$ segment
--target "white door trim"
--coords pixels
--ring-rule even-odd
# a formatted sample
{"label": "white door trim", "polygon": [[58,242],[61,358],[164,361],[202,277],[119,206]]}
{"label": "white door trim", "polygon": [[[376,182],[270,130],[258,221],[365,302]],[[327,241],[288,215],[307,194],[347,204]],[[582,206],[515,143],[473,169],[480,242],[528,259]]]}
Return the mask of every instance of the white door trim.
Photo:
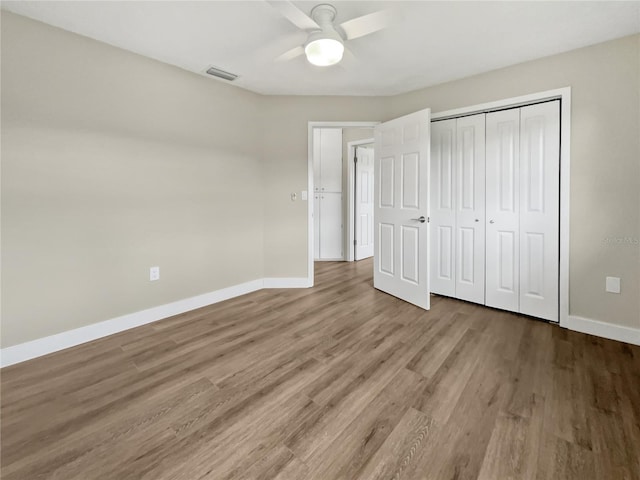
{"label": "white door trim", "polygon": [[313,129],[326,127],[341,128],[361,127],[362,128],[373,128],[381,122],[375,121],[362,122],[354,121],[349,122],[331,121],[312,121],[308,123],[308,156],[307,160],[308,180],[308,185],[307,189],[308,195],[308,207],[308,247],[307,251],[308,261],[308,272],[307,277],[309,286],[314,286],[314,250],[313,242],[314,238],[313,205],[314,180],[313,167]]}
{"label": "white door trim", "polygon": [[347,161],[348,165],[347,172],[347,185],[346,194],[348,198],[347,222],[348,224],[348,245],[346,259],[348,261],[354,261],[354,249],[355,230],[354,228],[355,222],[354,218],[355,214],[354,193],[355,189],[354,165],[355,147],[361,145],[374,144],[374,138],[366,139],[352,141],[347,143],[347,152],[348,156]]}
{"label": "white door trim", "polygon": [[522,106],[547,100],[560,99],[561,103],[560,125],[561,131],[560,158],[560,248],[559,283],[559,325],[566,328],[570,328],[569,309],[569,266],[570,244],[569,231],[570,199],[570,159],[571,127],[571,86],[525,95],[467,107],[443,111],[432,114],[432,121],[494,110],[504,108]]}

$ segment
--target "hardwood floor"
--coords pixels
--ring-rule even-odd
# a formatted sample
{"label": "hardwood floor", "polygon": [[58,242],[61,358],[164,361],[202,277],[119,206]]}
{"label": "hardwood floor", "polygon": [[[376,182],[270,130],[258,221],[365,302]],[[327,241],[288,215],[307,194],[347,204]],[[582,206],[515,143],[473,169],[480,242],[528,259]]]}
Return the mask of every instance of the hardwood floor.
{"label": "hardwood floor", "polygon": [[260,291],[2,370],[2,479],[17,479],[190,479],[366,480],[389,479],[599,479],[640,479],[640,348],[572,332],[545,323],[443,297],[433,297],[429,313],[372,289],[371,260],[354,263],[318,263],[314,289]]}

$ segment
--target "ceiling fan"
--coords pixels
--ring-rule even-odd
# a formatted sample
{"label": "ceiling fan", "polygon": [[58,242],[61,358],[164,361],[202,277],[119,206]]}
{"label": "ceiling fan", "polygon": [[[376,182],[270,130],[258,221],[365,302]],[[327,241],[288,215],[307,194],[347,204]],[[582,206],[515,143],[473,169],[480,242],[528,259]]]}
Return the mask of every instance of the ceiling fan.
{"label": "ceiling fan", "polygon": [[317,66],[329,66],[338,63],[342,60],[345,49],[344,42],[376,32],[385,28],[392,22],[393,16],[391,10],[382,10],[349,20],[338,25],[333,24],[337,13],[336,7],[329,4],[323,4],[315,5],[309,17],[290,1],[266,1],[277,10],[294,25],[304,31],[308,32],[308,37],[305,43],[279,56],[276,60],[283,61],[292,59],[304,53],[310,63]]}

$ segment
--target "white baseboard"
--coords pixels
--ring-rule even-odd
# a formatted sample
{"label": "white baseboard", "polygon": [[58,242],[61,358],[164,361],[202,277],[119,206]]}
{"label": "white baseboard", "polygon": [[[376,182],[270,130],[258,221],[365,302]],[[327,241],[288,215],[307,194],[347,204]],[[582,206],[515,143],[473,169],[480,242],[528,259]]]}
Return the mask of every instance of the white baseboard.
{"label": "white baseboard", "polygon": [[265,288],[304,288],[310,286],[307,277],[303,278],[270,278],[254,280],[241,284],[140,311],[46,337],[5,348],[0,350],[0,367],[4,367],[25,361],[94,340],[126,330],[229,299]]}
{"label": "white baseboard", "polygon": [[640,345],[640,328],[634,328],[617,325],[572,315],[568,315],[566,326],[568,329],[609,339],[636,345]]}
{"label": "white baseboard", "polygon": [[281,289],[286,288],[307,288],[312,286],[309,281],[308,277],[298,277],[280,278],[274,277],[276,278],[264,278],[264,288],[277,288]]}

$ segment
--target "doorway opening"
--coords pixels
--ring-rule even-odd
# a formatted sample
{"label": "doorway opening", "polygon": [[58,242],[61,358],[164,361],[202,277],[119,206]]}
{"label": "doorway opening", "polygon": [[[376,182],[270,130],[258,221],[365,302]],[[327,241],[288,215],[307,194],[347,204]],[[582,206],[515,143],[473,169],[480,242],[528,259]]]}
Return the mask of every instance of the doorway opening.
{"label": "doorway opening", "polygon": [[[314,262],[320,253],[316,248],[318,239],[320,204],[321,198],[316,199],[316,186],[318,186],[318,196],[322,196],[322,186],[316,185],[318,166],[314,161],[317,155],[320,138],[318,131],[322,129],[341,129],[344,134],[343,140],[344,146],[341,161],[341,167],[343,187],[341,191],[332,193],[338,193],[342,196],[341,203],[342,222],[340,243],[343,247],[344,254],[339,258],[330,258],[334,260],[344,260],[353,259],[353,241],[348,245],[350,238],[348,232],[353,230],[353,221],[348,221],[349,213],[349,204],[353,202],[353,184],[348,179],[348,163],[347,142],[356,141],[366,138],[370,142],[373,135],[373,128],[380,123],[372,121],[368,122],[308,122],[308,191],[310,192],[308,206],[308,284],[312,286],[314,282]],[[336,205],[334,205],[332,216],[336,215]],[[331,200],[326,194],[324,200]],[[329,211],[329,206],[325,209]]]}

